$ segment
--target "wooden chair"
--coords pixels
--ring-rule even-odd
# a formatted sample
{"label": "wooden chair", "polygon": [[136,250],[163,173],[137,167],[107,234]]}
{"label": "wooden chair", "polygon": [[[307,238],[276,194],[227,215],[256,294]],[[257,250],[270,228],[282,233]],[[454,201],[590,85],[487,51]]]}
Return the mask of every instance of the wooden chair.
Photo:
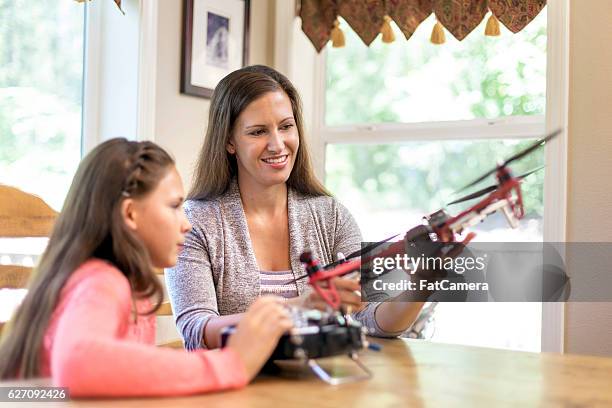
{"label": "wooden chair", "polygon": [[[40,198],[34,195],[26,193],[16,188],[0,184],[0,238],[15,238],[48,237],[58,213],[50,207]],[[33,268],[19,265],[0,265],[0,289],[20,289],[25,288]],[[0,324],[1,331],[2,323]]]}
{"label": "wooden chair", "polygon": [[[156,311],[158,330],[163,321],[163,317],[173,316],[172,308],[170,302],[166,300],[162,304],[160,308]],[[171,341],[163,342],[157,345],[163,347],[176,348],[180,349],[184,348],[182,340],[175,340]],[[157,272],[160,279],[163,279],[164,271],[163,269],[158,269]]]}

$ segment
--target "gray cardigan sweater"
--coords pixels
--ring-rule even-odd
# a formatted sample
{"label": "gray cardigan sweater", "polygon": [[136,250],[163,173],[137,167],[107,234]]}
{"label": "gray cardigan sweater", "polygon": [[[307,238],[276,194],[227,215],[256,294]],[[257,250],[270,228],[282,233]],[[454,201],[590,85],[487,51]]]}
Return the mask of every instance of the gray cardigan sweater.
{"label": "gray cardigan sweater", "polygon": [[[166,270],[166,283],[178,329],[182,335],[187,349],[192,350],[205,347],[202,340],[205,327],[210,317],[244,312],[260,294],[260,273],[251,242],[237,182],[234,180],[223,195],[211,200],[188,200],[184,206],[187,217],[192,225],[192,229],[187,235],[185,245],[179,256],[176,267]],[[302,276],[305,271],[299,260],[300,254],[307,249],[324,264],[332,262],[338,252],[348,254],[360,248],[361,242],[360,230],[348,210],[333,198],[325,196],[316,197],[303,195],[289,188],[288,193],[288,217],[290,257],[291,267],[294,277]],[[400,334],[384,332],[376,324],[374,314],[378,304],[371,303],[362,311],[353,315],[374,335],[390,337]],[[310,289],[306,279],[300,279],[297,285],[299,295]]]}

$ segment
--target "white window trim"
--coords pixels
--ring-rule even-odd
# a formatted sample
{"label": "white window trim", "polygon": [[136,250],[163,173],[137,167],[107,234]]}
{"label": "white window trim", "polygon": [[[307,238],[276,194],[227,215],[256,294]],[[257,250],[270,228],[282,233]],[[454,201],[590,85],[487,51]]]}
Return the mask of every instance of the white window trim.
{"label": "white window trim", "polygon": [[393,123],[369,124],[350,126],[336,126],[332,127],[322,126],[319,133],[325,144],[338,143],[386,143],[431,140],[450,140],[512,138],[526,138],[544,134],[544,116],[516,116],[497,119],[479,119],[471,120],[397,124]]}
{"label": "white window trim", "polygon": [[139,57],[138,80],[138,97],[137,140],[155,140],[156,95],[157,58],[158,36],[158,0],[140,0],[139,37]]}
{"label": "white window trim", "polygon": [[[569,0],[548,0],[547,77],[546,116],[532,117],[513,117],[494,120],[483,120],[406,124],[377,124],[327,128],[323,122],[324,112],[325,50],[318,55],[301,30],[299,18],[294,19],[294,24],[287,24],[295,13],[295,1],[276,2],[275,67],[287,75],[300,91],[304,104],[304,115],[317,175],[323,180],[326,144],[343,142],[364,143],[383,143],[414,140],[423,140],[512,138],[530,138],[539,136],[553,129],[561,128],[565,129],[561,136],[545,146],[545,158],[547,165],[544,190],[544,210],[546,215],[543,228],[544,242],[566,242],[567,162],[567,127],[569,83],[568,79],[569,57]],[[542,303],[542,317],[541,350],[545,352],[564,352],[564,303]],[[312,65],[303,61],[313,61]],[[371,137],[376,131],[376,139]]]}
{"label": "white window trim", "polygon": [[[560,128],[564,129],[561,135],[545,146],[545,162],[547,167],[544,183],[544,211],[545,215],[543,230],[544,242],[566,242],[567,200],[567,139],[569,99],[569,0],[548,0],[548,8],[547,75],[546,128],[550,130]],[[564,352],[565,310],[565,303],[552,303],[548,302],[542,304],[542,329],[541,350],[549,352]]]}
{"label": "white window trim", "polygon": [[[157,0],[126,0],[122,5],[126,13],[123,15],[112,2],[100,1],[85,2],[86,24],[84,62],[84,69],[82,154],[84,155],[97,145],[108,138],[121,136],[142,141],[142,135],[148,134],[154,121],[155,107],[155,84],[157,49]],[[116,59],[121,60],[130,76],[117,75],[117,65],[110,63]],[[116,117],[115,102],[123,104],[122,109],[127,108],[127,114]],[[112,42],[113,38],[123,35],[126,41],[120,44]],[[124,61],[125,55],[136,55],[137,51],[137,59]],[[138,42],[134,41],[134,32],[138,32]],[[124,99],[126,95],[130,98],[126,103]],[[130,92],[121,92],[127,88]],[[137,70],[133,70],[137,63]]]}
{"label": "white window trim", "polygon": [[101,19],[101,10],[98,2],[84,2],[86,18],[84,62],[83,88],[82,139],[82,145],[81,152],[83,156],[100,142],[99,127],[100,68],[101,27],[100,23]]}

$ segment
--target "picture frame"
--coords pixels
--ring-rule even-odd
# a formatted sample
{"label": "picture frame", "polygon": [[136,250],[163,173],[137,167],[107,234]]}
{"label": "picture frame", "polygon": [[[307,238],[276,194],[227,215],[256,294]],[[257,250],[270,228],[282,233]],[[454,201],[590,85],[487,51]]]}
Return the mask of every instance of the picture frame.
{"label": "picture frame", "polygon": [[249,20],[250,0],[184,0],[183,7],[182,52],[180,93],[207,98],[211,98],[214,89],[221,79],[231,72],[245,66],[248,60],[249,26]]}

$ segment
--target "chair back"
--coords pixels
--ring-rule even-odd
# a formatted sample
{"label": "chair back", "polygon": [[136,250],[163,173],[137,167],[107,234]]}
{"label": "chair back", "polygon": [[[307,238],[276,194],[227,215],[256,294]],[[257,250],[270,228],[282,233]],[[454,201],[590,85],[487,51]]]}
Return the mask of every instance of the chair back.
{"label": "chair back", "polygon": [[[163,347],[176,348],[183,349],[183,342],[179,338],[178,332],[176,330],[173,319],[170,319],[173,315],[171,304],[167,299],[166,291],[164,290],[165,299],[161,306],[156,312],[157,320],[157,327],[158,333],[161,329],[164,332],[172,332],[169,339],[167,334],[164,340],[159,341],[157,345]],[[164,270],[160,268],[157,272],[159,277],[163,282],[164,274]]]}
{"label": "chair back", "polygon": [[[22,191],[16,188],[0,184],[0,239],[49,237],[58,213],[49,206],[39,197]],[[26,266],[19,262],[25,258],[23,253],[0,253],[0,289],[22,289],[26,287],[30,276],[33,270],[33,266]],[[0,331],[4,323],[0,322]]]}
{"label": "chair back", "polygon": [[[49,206],[39,197],[22,191],[16,188],[0,184],[0,238],[15,238],[48,237],[51,231],[58,213]],[[11,254],[0,254],[0,285],[0,289],[9,288],[13,289],[24,288],[32,271],[33,267],[16,264]]]}

